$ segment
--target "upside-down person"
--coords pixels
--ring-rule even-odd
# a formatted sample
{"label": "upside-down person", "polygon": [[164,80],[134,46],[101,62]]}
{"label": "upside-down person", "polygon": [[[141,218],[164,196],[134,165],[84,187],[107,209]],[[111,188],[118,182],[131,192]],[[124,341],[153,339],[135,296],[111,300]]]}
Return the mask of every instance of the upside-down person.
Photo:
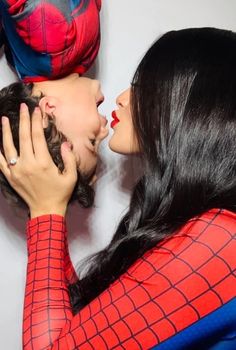
{"label": "upside-down person", "polygon": [[[93,64],[97,55],[100,42],[100,24],[99,13],[101,6],[101,0],[22,0],[5,0],[0,2],[0,9],[2,28],[2,39],[8,59],[18,74],[20,81],[3,88],[0,92],[0,107],[1,113],[8,115],[14,128],[13,133],[14,139],[18,138],[20,103],[26,103],[32,113],[35,107],[39,107],[43,117],[43,124],[50,153],[59,169],[63,169],[60,147],[63,141],[68,141],[74,151],[77,162],[78,178],[71,200],[78,200],[83,207],[90,207],[93,203],[94,192],[90,184],[94,179],[98,155],[98,148],[100,143],[107,135],[106,120],[98,111],[98,107],[104,98],[98,81],[80,76]],[[11,202],[14,196],[5,184],[6,179],[2,177],[2,190]],[[17,196],[17,204],[25,206],[21,199]]]}

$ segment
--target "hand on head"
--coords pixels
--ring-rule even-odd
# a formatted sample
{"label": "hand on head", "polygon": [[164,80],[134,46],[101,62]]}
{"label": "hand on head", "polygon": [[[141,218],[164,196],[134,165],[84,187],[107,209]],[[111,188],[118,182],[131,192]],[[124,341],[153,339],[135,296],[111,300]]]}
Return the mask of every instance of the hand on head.
{"label": "hand on head", "polygon": [[64,215],[77,179],[76,162],[73,152],[71,152],[70,145],[66,142],[61,145],[61,152],[65,168],[61,174],[50,156],[44,134],[42,122],[42,117],[39,108],[36,108],[33,114],[31,123],[28,109],[26,105],[22,103],[20,113],[19,144],[20,151],[18,156],[13,140],[9,121],[7,117],[2,117],[3,145],[5,156],[0,153],[0,168],[10,184],[29,206],[31,217],[52,213],[55,214]]}

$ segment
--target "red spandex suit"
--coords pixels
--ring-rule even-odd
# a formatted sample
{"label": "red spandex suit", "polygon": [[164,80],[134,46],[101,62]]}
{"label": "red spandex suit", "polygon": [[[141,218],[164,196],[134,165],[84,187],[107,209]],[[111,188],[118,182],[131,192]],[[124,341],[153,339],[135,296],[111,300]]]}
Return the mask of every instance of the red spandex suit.
{"label": "red spandex suit", "polygon": [[200,350],[205,349],[224,350],[235,349],[236,329],[236,273],[236,214],[223,210],[215,209],[191,220],[171,238],[148,251],[139,259],[105,291],[74,316],[71,308],[68,290],[68,285],[75,282],[77,277],[69,258],[65,221],[63,217],[54,215],[47,215],[32,219],[28,224],[28,265],[24,312],[24,350],[60,349],[67,350],[77,349],[82,350],[128,349],[126,350],[145,349],[196,349]]}

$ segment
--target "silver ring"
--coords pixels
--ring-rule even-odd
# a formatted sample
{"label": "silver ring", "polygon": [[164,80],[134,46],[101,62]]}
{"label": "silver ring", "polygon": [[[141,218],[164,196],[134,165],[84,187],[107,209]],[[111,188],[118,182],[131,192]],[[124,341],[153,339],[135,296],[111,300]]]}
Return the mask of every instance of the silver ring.
{"label": "silver ring", "polygon": [[12,158],[10,159],[8,164],[9,166],[13,166],[16,165],[17,161],[17,156],[16,158]]}

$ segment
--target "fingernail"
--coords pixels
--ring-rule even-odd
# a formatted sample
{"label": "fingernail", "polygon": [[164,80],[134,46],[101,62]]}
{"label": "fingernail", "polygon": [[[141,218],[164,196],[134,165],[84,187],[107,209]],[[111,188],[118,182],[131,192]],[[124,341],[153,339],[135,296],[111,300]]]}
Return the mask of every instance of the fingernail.
{"label": "fingernail", "polygon": [[35,107],[35,112],[38,113],[40,112],[40,108],[38,107],[39,106]]}
{"label": "fingernail", "polygon": [[27,105],[25,103],[21,103],[20,106],[20,111],[22,111],[23,112],[27,110]]}
{"label": "fingernail", "polygon": [[8,121],[8,118],[4,116],[1,118],[2,124],[2,125],[6,125]]}

